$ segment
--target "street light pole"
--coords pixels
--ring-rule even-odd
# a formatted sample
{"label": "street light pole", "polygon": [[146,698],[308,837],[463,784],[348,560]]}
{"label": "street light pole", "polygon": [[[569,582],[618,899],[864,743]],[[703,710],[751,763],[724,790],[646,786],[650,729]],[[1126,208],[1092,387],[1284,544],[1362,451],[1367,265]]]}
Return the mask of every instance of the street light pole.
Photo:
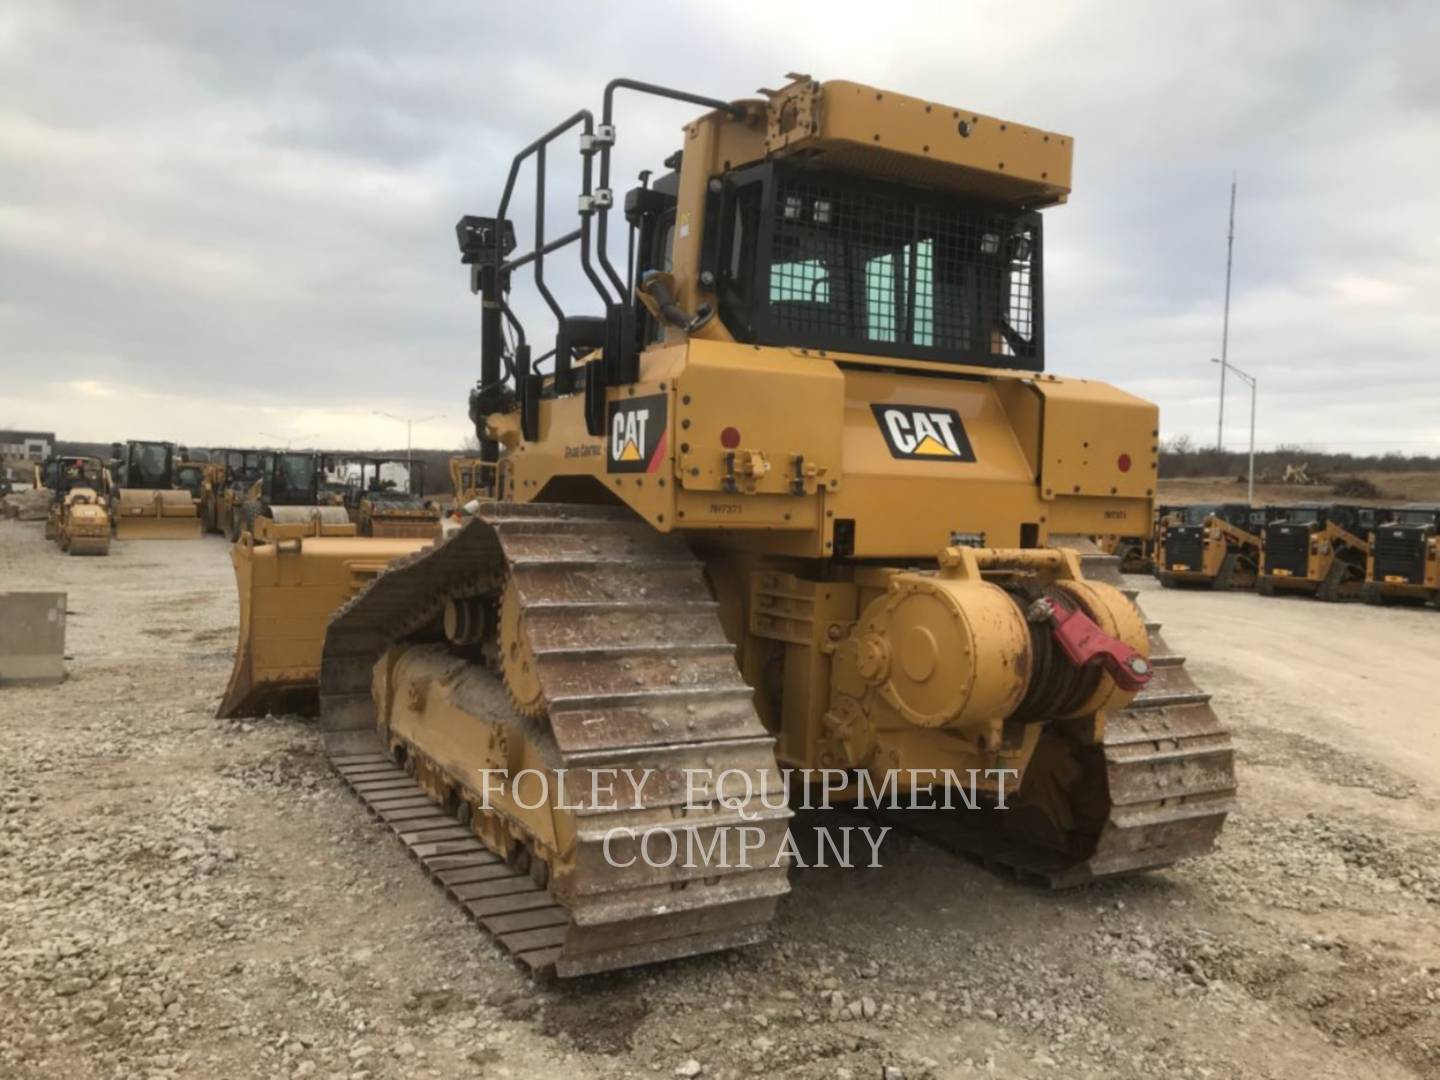
{"label": "street light pole", "polygon": [[1221,364],[1222,376],[1227,368],[1244,381],[1251,389],[1249,456],[1248,481],[1248,501],[1253,507],[1254,499],[1255,459],[1256,403],[1258,392],[1258,380],[1222,358],[1212,358],[1211,362]]}
{"label": "street light pole", "polygon": [[1258,394],[1258,378],[1250,377],[1249,382],[1252,393],[1250,424],[1250,434],[1248,480],[1248,500],[1253,508],[1254,501],[1256,409],[1256,401]]}
{"label": "street light pole", "polygon": [[263,437],[275,440],[284,443],[284,449],[288,451],[294,442],[318,438],[319,433],[312,433],[301,436],[284,437],[276,434],[263,431],[257,433]]}
{"label": "street light pole", "polygon": [[1221,357],[1220,361],[1221,367],[1219,408],[1216,449],[1223,452],[1223,426],[1225,399],[1225,389],[1228,354],[1228,329],[1233,259],[1234,229],[1236,194],[1237,183],[1235,175],[1232,173],[1227,241],[1227,257]]}
{"label": "street light pole", "polygon": [[412,434],[413,424],[444,418],[443,414],[437,414],[416,418],[408,418],[373,409],[374,415],[385,417],[405,424],[407,428],[407,435],[406,458],[408,464],[412,455]]}

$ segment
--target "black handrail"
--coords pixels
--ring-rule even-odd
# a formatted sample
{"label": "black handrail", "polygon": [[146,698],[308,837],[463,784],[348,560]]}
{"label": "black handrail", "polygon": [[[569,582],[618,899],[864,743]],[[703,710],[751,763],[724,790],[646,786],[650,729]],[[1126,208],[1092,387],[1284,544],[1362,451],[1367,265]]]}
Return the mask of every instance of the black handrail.
{"label": "black handrail", "polygon": [[[721,100],[631,79],[616,78],[605,87],[602,114],[602,126],[609,128],[613,126],[615,92],[625,89],[698,105],[726,112],[738,120],[745,116],[743,108]],[[608,259],[608,207],[602,205],[599,209],[596,240],[599,261],[617,290],[623,304],[626,299],[626,285]],[[611,142],[606,142],[600,149],[599,184],[601,190],[609,190]]]}

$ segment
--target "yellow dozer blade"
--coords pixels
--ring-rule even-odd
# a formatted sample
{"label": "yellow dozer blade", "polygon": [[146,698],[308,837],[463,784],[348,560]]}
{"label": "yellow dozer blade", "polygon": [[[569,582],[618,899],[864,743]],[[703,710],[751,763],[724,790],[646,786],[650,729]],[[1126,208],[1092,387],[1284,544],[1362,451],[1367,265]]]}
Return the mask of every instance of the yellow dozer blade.
{"label": "yellow dozer blade", "polygon": [[194,501],[188,492],[183,490],[122,489],[115,504],[116,518],[116,538],[121,540],[144,539],[199,539],[202,535],[202,526]]}
{"label": "yellow dozer blade", "polygon": [[273,544],[257,543],[247,532],[232,548],[240,611],[239,635],[233,671],[216,716],[223,718],[292,711],[313,712],[316,706],[321,651],[329,618],[345,602],[394,561],[424,548],[431,540],[346,537],[312,537],[285,539]]}

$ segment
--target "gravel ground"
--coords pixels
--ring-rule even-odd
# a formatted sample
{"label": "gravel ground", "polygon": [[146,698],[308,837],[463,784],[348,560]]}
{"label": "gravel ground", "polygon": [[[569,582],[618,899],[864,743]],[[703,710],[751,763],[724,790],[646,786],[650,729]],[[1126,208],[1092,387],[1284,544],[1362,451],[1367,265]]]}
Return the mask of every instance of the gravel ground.
{"label": "gravel ground", "polygon": [[1440,1076],[1440,722],[1430,701],[1439,618],[1433,613],[1146,589],[1145,601],[1236,728],[1243,803],[1213,857],[1132,880],[1052,895],[1006,881],[917,841],[887,839],[881,870],[797,870],[772,943],[755,949],[560,985],[535,986],[431,886],[329,773],[313,728],[293,716],[239,724],[212,719],[233,649],[237,611],[223,542],[118,542],[107,559],[66,558],[42,538],[41,524],[0,521],[0,588],[68,590],[70,678],[58,688],[0,690],[0,1077],[733,1077],[1291,1077],[1320,1078]]}

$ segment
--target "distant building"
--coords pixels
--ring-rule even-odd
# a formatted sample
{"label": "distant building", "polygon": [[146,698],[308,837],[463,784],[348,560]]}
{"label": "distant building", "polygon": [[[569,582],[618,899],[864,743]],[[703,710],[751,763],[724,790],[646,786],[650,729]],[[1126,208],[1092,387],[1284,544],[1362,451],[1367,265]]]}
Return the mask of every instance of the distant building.
{"label": "distant building", "polygon": [[41,462],[54,452],[55,436],[53,432],[0,430],[0,469],[21,479],[29,479],[31,464]]}

